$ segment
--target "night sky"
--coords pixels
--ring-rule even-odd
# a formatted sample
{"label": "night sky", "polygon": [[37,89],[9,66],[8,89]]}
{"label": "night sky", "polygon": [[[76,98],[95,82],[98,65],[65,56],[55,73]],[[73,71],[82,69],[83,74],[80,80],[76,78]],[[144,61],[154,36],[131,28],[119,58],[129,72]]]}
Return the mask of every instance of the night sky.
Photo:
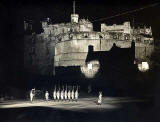
{"label": "night sky", "polygon": [[[30,19],[34,20],[34,29],[38,32],[40,25],[39,21],[40,21],[47,17],[51,18],[53,23],[70,22],[70,16],[73,10],[72,7],[72,1],[56,0],[49,1],[49,0],[42,1],[20,0],[12,1],[6,0],[0,2],[0,12],[1,17],[0,22],[1,41],[0,47],[1,51],[0,70],[0,83],[5,85],[12,84],[16,84],[16,77],[14,80],[14,76],[18,73],[23,71],[23,21],[26,20],[30,20]],[[126,1],[122,0],[123,1],[105,0],[107,1],[101,0],[76,0],[76,13],[79,14],[80,18],[84,18],[93,21],[101,18],[108,17],[121,13],[139,8],[155,3],[159,2],[155,0],[137,0],[129,1],[131,0]],[[160,4],[153,7],[147,8],[141,11],[135,12],[131,14],[128,14],[110,19],[93,22],[94,28],[96,31],[100,30],[100,23],[112,24],[116,23],[117,24],[121,24],[125,21],[131,21],[131,25],[134,17],[134,26],[142,25],[140,26],[146,25],[152,27],[153,35],[156,40],[160,40]]]}
{"label": "night sky", "polygon": [[[124,1],[125,0],[119,1],[114,1],[111,0],[107,2],[103,0],[86,0],[77,0],[76,3],[76,13],[79,14],[80,18],[84,18],[87,19],[87,18],[91,21],[95,21],[96,22],[93,22],[95,31],[96,30],[100,30],[100,25],[101,23],[112,24],[117,23],[115,24],[120,24],[124,22],[125,21],[131,21],[131,25],[134,17],[134,25],[137,26],[139,25],[144,26],[142,25],[152,26],[153,32],[154,37],[160,39],[159,33],[160,31],[160,17],[158,13],[160,12],[160,5],[159,5],[129,14],[124,15],[105,20],[96,21],[98,19],[112,16],[121,13],[143,7],[145,7],[154,3],[158,3],[158,1],[154,0],[147,0],[149,1],[144,0]],[[69,1],[60,0],[44,1],[35,2],[31,1],[18,0],[14,2],[3,2],[0,4],[2,11],[2,26],[13,36],[18,36],[15,34],[19,34],[23,31],[21,31],[23,23],[23,20],[34,20],[35,25],[35,29],[37,29],[40,20],[42,20],[47,17],[51,18],[53,23],[57,23],[68,22],[70,21],[70,16],[73,10],[72,5],[73,4],[71,0]],[[3,24],[6,22],[7,26]]]}

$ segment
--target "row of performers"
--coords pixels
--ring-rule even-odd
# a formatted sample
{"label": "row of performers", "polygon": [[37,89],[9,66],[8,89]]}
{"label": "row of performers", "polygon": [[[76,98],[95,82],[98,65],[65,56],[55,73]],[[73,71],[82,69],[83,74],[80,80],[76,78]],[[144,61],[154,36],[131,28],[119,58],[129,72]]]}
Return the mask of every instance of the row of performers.
{"label": "row of performers", "polygon": [[[74,87],[73,85],[72,90],[68,89],[67,90],[67,85],[65,91],[63,86],[63,89],[56,89],[56,85],[55,88],[53,92],[53,99],[55,100],[59,100],[57,101],[62,100],[69,100],[70,102],[70,100],[74,101],[78,101],[79,94],[78,89],[78,85],[74,91]],[[30,93],[30,100],[32,103],[33,100],[34,95],[35,97],[35,89],[32,89]],[[47,90],[45,93],[45,98],[47,102],[49,99],[49,93]]]}

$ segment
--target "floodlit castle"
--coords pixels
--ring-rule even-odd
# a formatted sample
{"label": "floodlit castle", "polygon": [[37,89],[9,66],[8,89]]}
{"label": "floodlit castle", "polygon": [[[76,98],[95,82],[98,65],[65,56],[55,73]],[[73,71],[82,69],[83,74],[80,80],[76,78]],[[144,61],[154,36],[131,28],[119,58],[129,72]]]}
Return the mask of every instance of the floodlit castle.
{"label": "floodlit castle", "polygon": [[[89,50],[96,51],[110,51],[114,44],[119,48],[125,49],[126,48],[131,48],[132,41],[136,42],[135,43],[134,56],[134,62],[139,63],[146,60],[146,57],[152,53],[154,46],[154,39],[152,35],[152,31],[151,27],[139,27],[137,28],[131,27],[130,22],[125,22],[120,25],[115,24],[111,25],[108,25],[104,23],[101,24],[101,31],[99,32],[93,30],[93,26],[92,22],[87,19],[80,19],[78,14],[75,13],[75,6],[73,6],[73,14],[71,14],[71,21],[67,23],[52,24],[50,19],[48,18],[44,21],[40,22],[42,23],[43,33],[37,34],[32,31],[32,21],[24,21],[24,27],[25,31],[29,31],[32,33],[28,35],[24,35],[24,66],[27,70],[37,74],[50,75],[56,74],[59,70],[58,68],[76,67],[74,66],[80,67],[80,69],[84,69],[86,62],[87,55]],[[88,66],[92,69],[91,65]]]}

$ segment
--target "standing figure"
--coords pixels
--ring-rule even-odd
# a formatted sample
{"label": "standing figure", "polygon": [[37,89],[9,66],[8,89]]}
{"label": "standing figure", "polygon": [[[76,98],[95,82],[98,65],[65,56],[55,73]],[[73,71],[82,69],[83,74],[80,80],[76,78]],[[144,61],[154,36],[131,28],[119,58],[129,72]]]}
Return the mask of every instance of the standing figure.
{"label": "standing figure", "polygon": [[58,102],[60,98],[60,90],[58,90],[56,94],[57,96]]}
{"label": "standing figure", "polygon": [[68,90],[68,98],[69,102],[70,100],[71,95],[70,90]]}
{"label": "standing figure", "polygon": [[45,96],[46,101],[50,100],[49,99],[49,95],[48,91],[46,91]]}
{"label": "standing figure", "polygon": [[32,103],[34,95],[33,92],[33,88],[30,92],[30,100]]}
{"label": "standing figure", "polygon": [[75,98],[76,102],[77,102],[79,94],[78,93],[78,85],[77,88],[75,92]]}
{"label": "standing figure", "polygon": [[35,96],[36,92],[35,88],[33,89],[32,90],[33,96]]}
{"label": "standing figure", "polygon": [[65,88],[64,97],[66,101],[67,99],[67,84],[66,86],[66,90]]}
{"label": "standing figure", "polygon": [[99,92],[98,105],[101,105],[102,103],[102,92]]}
{"label": "standing figure", "polygon": [[53,93],[53,97],[55,101],[56,100],[56,85]]}
{"label": "standing figure", "polygon": [[74,86],[73,85],[71,96],[73,102],[74,100]]}
{"label": "standing figure", "polygon": [[63,102],[64,96],[64,85],[63,88],[61,91],[61,99]]}

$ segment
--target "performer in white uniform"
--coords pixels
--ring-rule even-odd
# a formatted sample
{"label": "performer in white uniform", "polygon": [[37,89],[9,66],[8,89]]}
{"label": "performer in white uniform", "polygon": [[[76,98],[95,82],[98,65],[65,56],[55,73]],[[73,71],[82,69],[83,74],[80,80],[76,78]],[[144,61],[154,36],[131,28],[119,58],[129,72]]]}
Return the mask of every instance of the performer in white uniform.
{"label": "performer in white uniform", "polygon": [[73,85],[71,96],[73,102],[74,100],[74,86]]}
{"label": "performer in white uniform", "polygon": [[102,92],[99,92],[98,105],[101,105],[102,103]]}
{"label": "performer in white uniform", "polygon": [[64,95],[64,90],[62,88],[61,93],[61,99],[63,102],[64,97],[63,99]]}
{"label": "performer in white uniform", "polygon": [[50,100],[49,99],[49,95],[48,91],[46,91],[45,96],[46,101]]}
{"label": "performer in white uniform", "polygon": [[75,97],[76,103],[78,100],[78,95],[79,97],[78,91],[78,87],[77,85],[77,90],[75,92]]}
{"label": "performer in white uniform", "polygon": [[67,100],[67,84],[66,87],[64,94],[65,100]]}
{"label": "performer in white uniform", "polygon": [[45,96],[46,101],[50,100],[49,99],[49,95],[48,91],[46,91]]}
{"label": "performer in white uniform", "polygon": [[32,103],[34,95],[33,92],[33,88],[30,92],[30,100]]}
{"label": "performer in white uniform", "polygon": [[53,97],[55,101],[56,99],[56,89],[55,87],[53,94]]}
{"label": "performer in white uniform", "polygon": [[70,100],[71,95],[70,90],[68,90],[68,98],[69,102]]}
{"label": "performer in white uniform", "polygon": [[57,94],[57,99],[59,102],[60,96],[60,90],[58,90],[56,94]]}

